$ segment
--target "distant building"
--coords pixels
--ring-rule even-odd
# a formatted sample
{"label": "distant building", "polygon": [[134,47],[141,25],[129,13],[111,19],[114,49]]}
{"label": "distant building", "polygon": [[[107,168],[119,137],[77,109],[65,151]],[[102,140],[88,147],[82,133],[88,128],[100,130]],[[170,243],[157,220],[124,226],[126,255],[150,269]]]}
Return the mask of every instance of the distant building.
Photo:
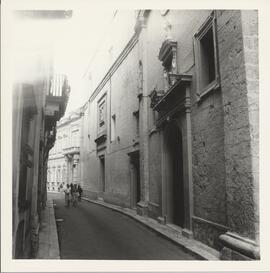
{"label": "distant building", "polygon": [[49,154],[47,174],[47,191],[58,191],[63,190],[67,183],[70,184],[70,183],[77,184],[80,182],[80,123],[81,113],[79,109],[70,113],[61,119],[57,124],[56,129],[57,131],[55,145],[51,150]]}
{"label": "distant building", "polygon": [[118,11],[106,38],[89,69],[91,84],[94,88],[89,95],[89,99],[82,108],[80,157],[81,163],[81,182],[86,196],[122,206],[136,209],[138,214],[153,218],[165,225],[176,228],[181,236],[192,237],[219,251],[221,259],[259,259],[259,208],[258,147],[259,143],[258,110],[258,15],[256,11],[224,10],[142,10],[140,11]]}
{"label": "distant building", "polygon": [[[46,185],[47,165],[49,150],[53,147],[56,133],[56,121],[62,117],[65,111],[69,95],[70,89],[66,77],[62,76],[61,81],[53,82],[54,77],[52,47],[50,43],[44,45],[35,39],[30,40],[25,39],[17,43],[12,43],[13,62],[12,123],[12,216],[12,236],[13,242],[12,257],[16,259],[31,258],[35,258],[38,250],[39,234],[42,211],[46,205],[47,195]],[[24,35],[29,36],[28,21],[34,19],[31,14],[35,14],[34,10],[26,16],[21,17],[19,11],[16,11],[17,25],[25,30],[10,33],[15,36]],[[35,21],[35,26],[38,31],[39,24]],[[29,34],[35,37],[36,33],[34,31]]]}

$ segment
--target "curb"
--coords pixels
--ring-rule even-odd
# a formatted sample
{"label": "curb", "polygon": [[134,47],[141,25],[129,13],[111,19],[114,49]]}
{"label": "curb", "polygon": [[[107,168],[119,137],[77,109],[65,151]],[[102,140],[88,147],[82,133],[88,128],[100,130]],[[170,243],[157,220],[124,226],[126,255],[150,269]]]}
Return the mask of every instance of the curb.
{"label": "curb", "polygon": [[159,224],[156,220],[138,215],[135,212],[128,208],[122,208],[122,207],[110,204],[100,201],[92,200],[86,197],[82,197],[82,199],[88,202],[96,204],[113,210],[121,213],[139,222],[162,237],[167,239],[179,246],[194,257],[199,260],[209,260],[213,261],[219,260],[219,253],[216,249],[211,248],[204,244],[195,240],[184,237],[178,232],[174,230],[166,225]]}
{"label": "curb", "polygon": [[43,210],[43,215],[41,223],[41,228],[39,236],[39,247],[37,257],[37,259],[60,259],[60,250],[58,240],[58,236],[54,211],[53,201],[52,199],[48,199],[47,201],[47,205],[44,211]]}

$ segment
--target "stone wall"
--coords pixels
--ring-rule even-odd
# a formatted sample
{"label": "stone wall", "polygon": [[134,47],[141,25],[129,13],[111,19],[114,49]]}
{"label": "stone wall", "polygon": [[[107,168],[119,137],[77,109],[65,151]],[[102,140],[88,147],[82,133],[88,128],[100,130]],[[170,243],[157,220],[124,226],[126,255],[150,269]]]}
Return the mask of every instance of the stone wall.
{"label": "stone wall", "polygon": [[[226,198],[225,179],[224,150],[223,109],[221,91],[215,92],[198,103],[196,93],[196,79],[193,42],[194,36],[211,12],[210,10],[192,11],[180,11],[170,10],[165,17],[158,11],[151,11],[147,25],[147,38],[149,47],[147,53],[147,76],[148,92],[150,93],[155,86],[159,90],[164,88],[162,66],[157,57],[162,43],[166,35],[166,25],[170,25],[170,34],[173,39],[177,41],[177,59],[178,73],[189,73],[193,75],[193,79],[191,85],[191,96],[192,152],[193,196],[194,215],[201,219],[208,220],[203,222],[197,220],[193,226],[194,237],[214,247],[221,245],[216,243],[218,236],[223,233],[227,222],[226,215]],[[160,137],[157,132],[152,133],[154,129],[155,120],[154,116],[150,111],[149,118],[149,146],[150,200],[150,214],[156,217],[156,212],[156,207],[151,205],[151,202],[162,207],[161,184],[161,174]],[[215,240],[207,238],[209,229],[213,230]]]}
{"label": "stone wall", "polygon": [[[135,45],[112,76],[98,94],[95,98],[93,98],[87,106],[83,119],[84,131],[82,137],[81,157],[82,163],[82,179],[83,187],[88,195],[98,195],[100,188],[99,155],[105,154],[105,191],[103,195],[104,200],[109,202],[126,206],[130,206],[130,165],[128,153],[133,149],[135,140],[136,128],[136,122],[133,113],[138,110],[138,74],[139,64],[137,55],[139,51]],[[95,141],[98,135],[97,128],[97,114],[98,100],[106,93],[106,148],[101,151],[97,151],[97,145]],[[115,129],[115,139],[111,140],[111,117],[115,115],[116,124]]]}
{"label": "stone wall", "polygon": [[[184,146],[185,158],[189,152],[192,160],[184,163],[186,172],[193,176],[189,182],[190,194],[185,200],[189,200],[191,228],[194,238],[221,251],[223,244],[218,238],[229,230],[253,240],[258,238],[258,107],[258,47],[257,14],[253,11],[216,11],[217,56],[219,75],[219,86],[198,100],[197,75],[194,52],[194,35],[201,27],[212,11],[208,10],[171,10],[166,13],[155,10],[149,13],[136,42],[124,56],[120,55],[121,62],[115,70],[110,70],[106,80],[96,90],[85,105],[81,139],[82,182],[86,195],[97,198],[100,193],[99,155],[105,154],[106,181],[105,191],[102,195],[105,201],[123,206],[131,206],[132,190],[129,152],[140,151],[141,172],[141,200],[147,204],[148,216],[156,219],[163,215],[162,160],[162,132],[156,125],[157,114],[150,106],[149,94],[154,90],[164,90],[163,67],[158,58],[160,48],[167,35],[177,41],[177,59],[178,73],[189,73],[192,77],[189,90],[191,103],[190,116],[191,131],[182,137],[187,144],[187,137],[191,137],[191,152]],[[106,93],[107,102],[106,121],[106,148],[101,151],[96,150],[98,101]],[[111,141],[110,128],[113,114],[116,121],[116,138]],[[189,130],[185,114],[181,114],[180,122],[183,130]],[[139,110],[139,135],[137,135],[134,114]]]}
{"label": "stone wall", "polygon": [[254,207],[254,217],[255,237],[255,241],[259,244],[259,86],[258,51],[258,11],[242,11],[242,18],[243,38],[244,42],[243,43],[244,47],[246,75],[247,93],[248,102],[249,124],[249,130],[251,146],[251,153],[252,175]]}
{"label": "stone wall", "polygon": [[[226,179],[226,194],[228,226],[236,232],[252,239],[255,239],[255,227],[256,219],[254,207],[255,206],[254,199],[255,189],[257,181],[254,180],[252,159],[256,159],[256,155],[252,156],[252,151],[257,150],[256,144],[258,135],[251,134],[251,129],[258,128],[257,112],[258,102],[258,68],[256,62],[256,55],[257,23],[255,12],[248,14],[238,11],[225,12],[219,11],[218,29],[220,69],[222,88],[222,99],[224,115],[224,135]],[[252,41],[252,49],[247,48],[251,45],[247,43]],[[255,118],[250,119],[250,115]]]}

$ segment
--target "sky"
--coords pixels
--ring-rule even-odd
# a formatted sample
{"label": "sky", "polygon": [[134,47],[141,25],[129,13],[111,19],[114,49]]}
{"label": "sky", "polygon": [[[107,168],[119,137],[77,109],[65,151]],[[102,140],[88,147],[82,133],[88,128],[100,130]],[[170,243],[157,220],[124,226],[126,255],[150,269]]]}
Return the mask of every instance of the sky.
{"label": "sky", "polygon": [[[74,6],[70,8],[57,7],[56,10],[72,10],[72,17],[68,19],[36,20],[16,20],[16,17],[9,17],[13,18],[10,25],[12,27],[11,32],[12,37],[9,44],[10,45],[14,61],[12,65],[17,66],[21,61],[21,55],[24,55],[17,49],[35,50],[53,46],[54,74],[66,74],[71,88],[71,91],[66,111],[68,113],[80,107],[84,104],[86,99],[84,94],[85,82],[83,79],[90,64],[102,42],[105,38],[107,33],[106,31],[110,25],[116,10],[112,8],[96,7],[94,9],[92,4]],[[25,67],[25,73],[21,77],[28,76],[27,57],[24,61]],[[49,9],[40,7],[40,9]],[[89,88],[89,96],[90,94],[90,86]]]}
{"label": "sky", "polygon": [[71,19],[67,20],[62,27],[61,34],[55,40],[55,69],[56,73],[60,73],[67,74],[70,86],[71,86],[71,92],[66,112],[67,113],[83,105],[85,101],[83,96],[80,96],[84,87],[82,79],[87,69],[99,46],[102,42],[106,34],[106,31],[113,17],[115,10],[98,9],[92,10],[90,5],[88,8],[77,8],[73,9],[73,14]]}

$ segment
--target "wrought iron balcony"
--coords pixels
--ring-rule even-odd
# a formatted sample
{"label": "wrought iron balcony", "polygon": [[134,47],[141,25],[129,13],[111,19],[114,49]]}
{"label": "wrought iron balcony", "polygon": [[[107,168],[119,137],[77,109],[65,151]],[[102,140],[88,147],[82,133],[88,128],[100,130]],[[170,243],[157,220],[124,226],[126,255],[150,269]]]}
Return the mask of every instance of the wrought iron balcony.
{"label": "wrought iron balcony", "polygon": [[67,77],[64,75],[54,75],[51,80],[50,83],[49,94],[47,95],[51,96],[58,97],[64,96],[64,92],[65,94],[67,87],[68,89]]}
{"label": "wrought iron balcony", "polygon": [[51,116],[58,120],[64,115],[66,108],[69,96],[70,91],[70,87],[68,83],[67,78],[65,75],[54,75],[51,80],[46,99],[45,115],[47,116]]}

